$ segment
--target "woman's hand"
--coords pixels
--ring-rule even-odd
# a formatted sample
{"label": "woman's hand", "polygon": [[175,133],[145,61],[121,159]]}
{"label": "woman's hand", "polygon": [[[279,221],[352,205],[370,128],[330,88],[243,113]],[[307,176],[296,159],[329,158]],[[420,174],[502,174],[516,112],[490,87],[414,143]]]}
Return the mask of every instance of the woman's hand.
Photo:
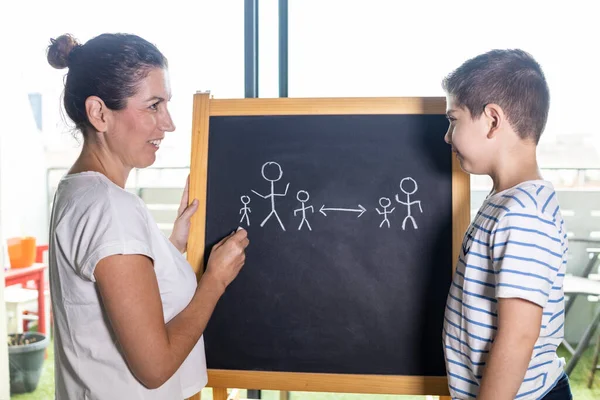
{"label": "woman's hand", "polygon": [[227,286],[235,279],[245,262],[245,250],[249,243],[246,230],[240,228],[235,232],[226,237],[213,246],[211,253],[208,260],[206,271],[203,276],[203,279],[207,278],[213,280],[220,290],[224,291]]}
{"label": "woman's hand", "polygon": [[182,253],[186,252],[191,222],[191,218],[198,208],[198,201],[196,198],[189,206],[189,174],[186,183],[178,211],[176,221],[175,219],[173,230],[169,239],[174,246]]}

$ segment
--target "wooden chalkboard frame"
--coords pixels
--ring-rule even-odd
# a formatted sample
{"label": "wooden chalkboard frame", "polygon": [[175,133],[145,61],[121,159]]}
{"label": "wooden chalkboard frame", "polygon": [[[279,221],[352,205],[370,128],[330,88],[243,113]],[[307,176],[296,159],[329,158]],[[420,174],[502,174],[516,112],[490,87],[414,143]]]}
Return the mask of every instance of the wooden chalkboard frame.
{"label": "wooden chalkboard frame", "polygon": [[[187,258],[199,278],[203,271],[205,239],[208,160],[209,122],[211,116],[317,115],[417,114],[446,114],[445,98],[440,97],[332,98],[274,98],[212,99],[209,92],[199,92],[194,95],[190,176],[190,199],[198,198],[200,207],[192,219]],[[309,373],[222,370],[209,369],[208,374],[208,386],[212,387],[215,400],[226,400],[228,388],[246,388],[271,390],[416,395],[438,395],[445,396],[449,394],[446,376],[401,376]],[[462,171],[457,160],[452,157],[452,260],[448,260],[449,267],[454,270],[462,239],[470,220],[470,184],[469,175]]]}

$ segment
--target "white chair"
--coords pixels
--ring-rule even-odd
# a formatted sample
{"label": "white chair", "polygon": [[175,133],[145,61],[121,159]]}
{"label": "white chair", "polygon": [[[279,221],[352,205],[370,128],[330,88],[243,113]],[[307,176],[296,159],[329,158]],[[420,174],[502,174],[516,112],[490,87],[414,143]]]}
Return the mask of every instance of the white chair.
{"label": "white chair", "polygon": [[[14,287],[7,287],[4,294],[5,300],[7,320],[7,333],[23,333],[23,324],[24,320],[37,320],[39,316],[30,314],[25,315],[24,311],[35,311],[37,314],[37,308],[38,304],[37,300],[38,294],[37,290]],[[50,332],[50,299],[49,294],[46,290],[45,294],[46,298],[46,332]]]}

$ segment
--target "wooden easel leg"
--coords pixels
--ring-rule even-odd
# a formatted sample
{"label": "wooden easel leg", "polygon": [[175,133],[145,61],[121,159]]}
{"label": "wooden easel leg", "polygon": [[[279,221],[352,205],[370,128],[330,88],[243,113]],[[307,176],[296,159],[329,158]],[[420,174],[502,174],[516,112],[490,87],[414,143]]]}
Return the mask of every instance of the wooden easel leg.
{"label": "wooden easel leg", "polygon": [[187,399],[185,400],[201,400],[201,392],[198,392],[198,393]]}
{"label": "wooden easel leg", "polygon": [[452,400],[450,396],[441,396],[440,395],[439,400]]}
{"label": "wooden easel leg", "polygon": [[213,388],[213,400],[227,400],[228,395],[227,392],[227,388]]}

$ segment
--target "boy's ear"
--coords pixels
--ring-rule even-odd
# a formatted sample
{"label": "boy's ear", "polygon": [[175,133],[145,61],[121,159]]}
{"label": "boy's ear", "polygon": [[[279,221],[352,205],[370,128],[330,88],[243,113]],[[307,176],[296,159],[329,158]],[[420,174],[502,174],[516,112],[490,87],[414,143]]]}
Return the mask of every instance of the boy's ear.
{"label": "boy's ear", "polygon": [[489,103],[484,107],[484,111],[483,113],[488,123],[488,132],[487,137],[491,139],[496,136],[502,126],[507,123],[504,112],[500,106],[494,103]]}
{"label": "boy's ear", "polygon": [[86,111],[88,119],[91,124],[97,132],[106,132],[108,123],[107,118],[110,111],[106,106],[102,99],[96,96],[91,96],[86,99],[85,104]]}

